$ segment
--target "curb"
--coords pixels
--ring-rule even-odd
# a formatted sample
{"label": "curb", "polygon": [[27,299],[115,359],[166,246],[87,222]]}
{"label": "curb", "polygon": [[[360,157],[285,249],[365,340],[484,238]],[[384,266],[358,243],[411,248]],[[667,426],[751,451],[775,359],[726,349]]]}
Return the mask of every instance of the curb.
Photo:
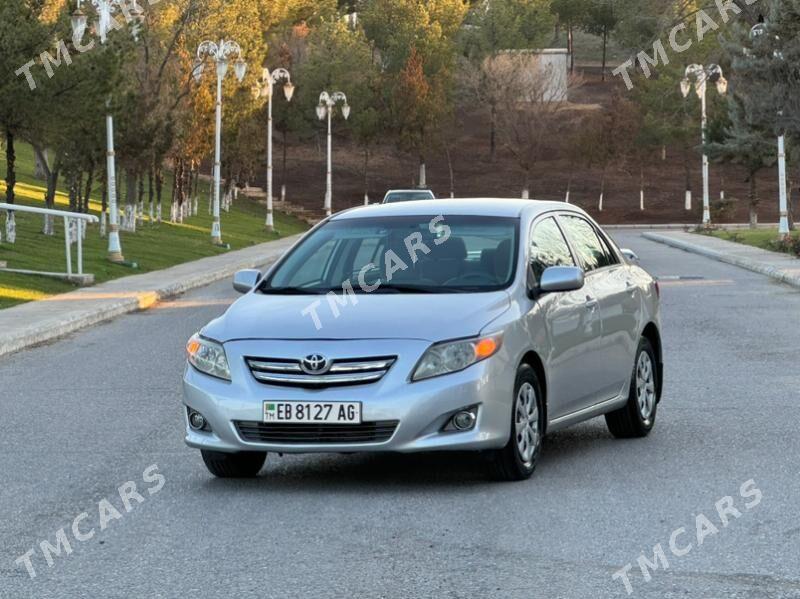
{"label": "curb", "polygon": [[[159,302],[232,276],[236,271],[247,268],[263,267],[274,262],[299,239],[298,235],[219,255],[181,264],[166,269],[115,279],[102,284],[0,310],[0,331],[4,331],[0,336],[0,356],[59,338],[81,329],[110,320],[122,315],[147,309]],[[52,304],[60,302],[73,308],[62,314],[52,314]],[[15,331],[13,325],[19,323],[31,323]]]}
{"label": "curb", "polygon": [[800,288],[800,276],[789,273],[777,267],[760,262],[736,256],[659,234],[644,232],[641,236],[652,241],[706,257],[763,275],[796,288]]}

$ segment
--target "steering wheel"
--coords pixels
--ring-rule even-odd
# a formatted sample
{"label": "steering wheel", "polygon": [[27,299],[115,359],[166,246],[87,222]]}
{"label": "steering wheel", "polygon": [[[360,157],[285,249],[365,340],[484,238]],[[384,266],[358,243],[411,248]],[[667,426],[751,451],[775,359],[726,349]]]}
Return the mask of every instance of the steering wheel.
{"label": "steering wheel", "polygon": [[468,285],[473,284],[477,285],[482,284],[497,285],[497,279],[486,273],[476,272],[457,276],[445,281],[443,285],[446,286]]}

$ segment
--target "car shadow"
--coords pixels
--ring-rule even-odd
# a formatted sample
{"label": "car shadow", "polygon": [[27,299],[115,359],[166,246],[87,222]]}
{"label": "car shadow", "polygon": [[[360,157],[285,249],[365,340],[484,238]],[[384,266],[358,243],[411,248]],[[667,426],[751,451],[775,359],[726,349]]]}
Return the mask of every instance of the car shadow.
{"label": "car shadow", "polygon": [[[259,476],[253,479],[206,479],[205,486],[208,491],[237,490],[300,492],[337,489],[342,490],[380,492],[414,492],[424,489],[428,491],[440,489],[444,492],[454,487],[479,489],[498,484],[492,473],[489,455],[473,452],[436,452],[412,454],[341,454],[269,455],[266,463]],[[597,459],[616,454],[622,446],[608,432],[602,421],[586,423],[548,436],[534,479],[560,478],[566,472],[574,472],[575,467],[584,466],[589,455]]]}

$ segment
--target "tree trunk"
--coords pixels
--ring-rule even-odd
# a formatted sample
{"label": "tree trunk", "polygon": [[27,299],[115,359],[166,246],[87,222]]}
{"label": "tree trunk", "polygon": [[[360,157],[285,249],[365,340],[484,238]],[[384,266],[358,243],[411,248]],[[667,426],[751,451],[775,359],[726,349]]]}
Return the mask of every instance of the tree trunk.
{"label": "tree trunk", "polygon": [[426,167],[425,158],[422,156],[419,157],[419,188],[427,188]]}
{"label": "tree trunk", "polygon": [[495,162],[496,158],[496,138],[497,116],[497,111],[496,102],[492,101],[490,108],[490,158],[491,162]]}
{"label": "tree trunk", "polygon": [[569,66],[570,73],[574,73],[574,68],[575,64],[574,57],[574,47],[573,24],[569,22],[568,27],[568,52],[570,56],[570,68]]}
{"label": "tree trunk", "polygon": [[6,176],[6,203],[13,204],[15,199],[15,185],[16,181],[15,164],[15,152],[14,143],[15,139],[12,130],[6,130],[6,165],[7,169]]}
{"label": "tree trunk", "polygon": [[793,201],[793,194],[794,184],[792,179],[788,176],[787,185],[787,203],[788,221],[790,230],[793,231],[796,229],[793,214],[794,214]]}
{"label": "tree trunk", "polygon": [[573,165],[570,165],[570,173],[568,178],[568,182],[565,197],[565,203],[570,204],[571,187],[573,179],[573,175],[571,167]]}
{"label": "tree trunk", "polygon": [[91,164],[88,172],[82,201],[81,212],[85,213],[89,213],[89,204],[93,186],[94,182],[94,171],[95,167],[94,164]]}
{"label": "tree trunk", "polygon": [[155,186],[157,207],[156,208],[156,222],[161,223],[162,217],[162,201],[163,179],[163,175],[162,166],[157,166],[154,174],[155,178]]}
{"label": "tree trunk", "polygon": [[369,148],[366,146],[364,146],[364,164],[363,168],[364,182],[364,205],[369,205],[369,176],[368,178],[369,170]]}
{"label": "tree trunk", "polygon": [[147,176],[148,180],[148,214],[150,225],[154,224],[154,204],[155,200],[154,179],[154,171],[153,167],[149,167]]}
{"label": "tree trunk", "polygon": [[687,146],[684,152],[685,187],[685,210],[690,211],[692,208],[692,197],[691,174],[689,151]]}
{"label": "tree trunk", "polygon": [[135,216],[137,188],[136,179],[136,175],[131,169],[126,169],[126,201],[124,213],[124,225],[123,230],[131,232],[135,232],[136,224]]}
{"label": "tree trunk", "polygon": [[451,152],[449,145],[445,145],[445,150],[448,167],[450,184],[450,198],[455,198],[455,190],[454,173],[452,157]]}
{"label": "tree trunk", "polygon": [[605,191],[606,173],[605,169],[603,169],[601,180],[601,187],[598,205],[598,211],[602,213],[604,206],[604,195]]}
{"label": "tree trunk", "polygon": [[145,191],[144,178],[140,172],[138,178],[137,203],[137,219],[139,226],[143,225],[144,219],[144,197]]}
{"label": "tree trunk", "polygon": [[643,211],[645,210],[644,204],[645,194],[644,188],[645,184],[644,177],[644,169],[643,165],[640,165],[640,210]]}
{"label": "tree trunk", "polygon": [[108,199],[107,186],[107,178],[104,176],[101,186],[101,203],[100,226],[100,237],[105,239],[107,232],[107,203]]}
{"label": "tree trunk", "polygon": [[530,199],[530,191],[531,169],[526,167],[525,171],[523,188],[522,193],[522,199]]}
{"label": "tree trunk", "polygon": [[749,200],[749,225],[751,229],[757,228],[758,220],[758,216],[757,212],[759,200],[758,201],[756,172],[751,172],[748,198]]}
{"label": "tree trunk", "polygon": [[604,26],[602,38],[603,39],[602,58],[602,63],[601,80],[605,82],[607,55],[608,29]]}

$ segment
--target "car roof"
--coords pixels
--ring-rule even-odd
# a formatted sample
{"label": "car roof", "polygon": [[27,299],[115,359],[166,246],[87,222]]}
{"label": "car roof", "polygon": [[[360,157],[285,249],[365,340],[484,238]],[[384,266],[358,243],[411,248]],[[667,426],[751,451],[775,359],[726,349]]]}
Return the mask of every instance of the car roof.
{"label": "car roof", "polygon": [[563,202],[557,202],[521,199],[483,198],[465,199],[423,200],[412,202],[385,204],[375,204],[349,209],[334,215],[332,220],[401,216],[445,216],[450,215],[519,218],[525,215],[534,218],[539,214],[555,210],[572,211],[581,214],[585,214],[581,209]]}
{"label": "car roof", "polygon": [[392,189],[387,191],[385,195],[397,193],[402,193],[406,194],[413,193],[434,193],[429,189]]}

